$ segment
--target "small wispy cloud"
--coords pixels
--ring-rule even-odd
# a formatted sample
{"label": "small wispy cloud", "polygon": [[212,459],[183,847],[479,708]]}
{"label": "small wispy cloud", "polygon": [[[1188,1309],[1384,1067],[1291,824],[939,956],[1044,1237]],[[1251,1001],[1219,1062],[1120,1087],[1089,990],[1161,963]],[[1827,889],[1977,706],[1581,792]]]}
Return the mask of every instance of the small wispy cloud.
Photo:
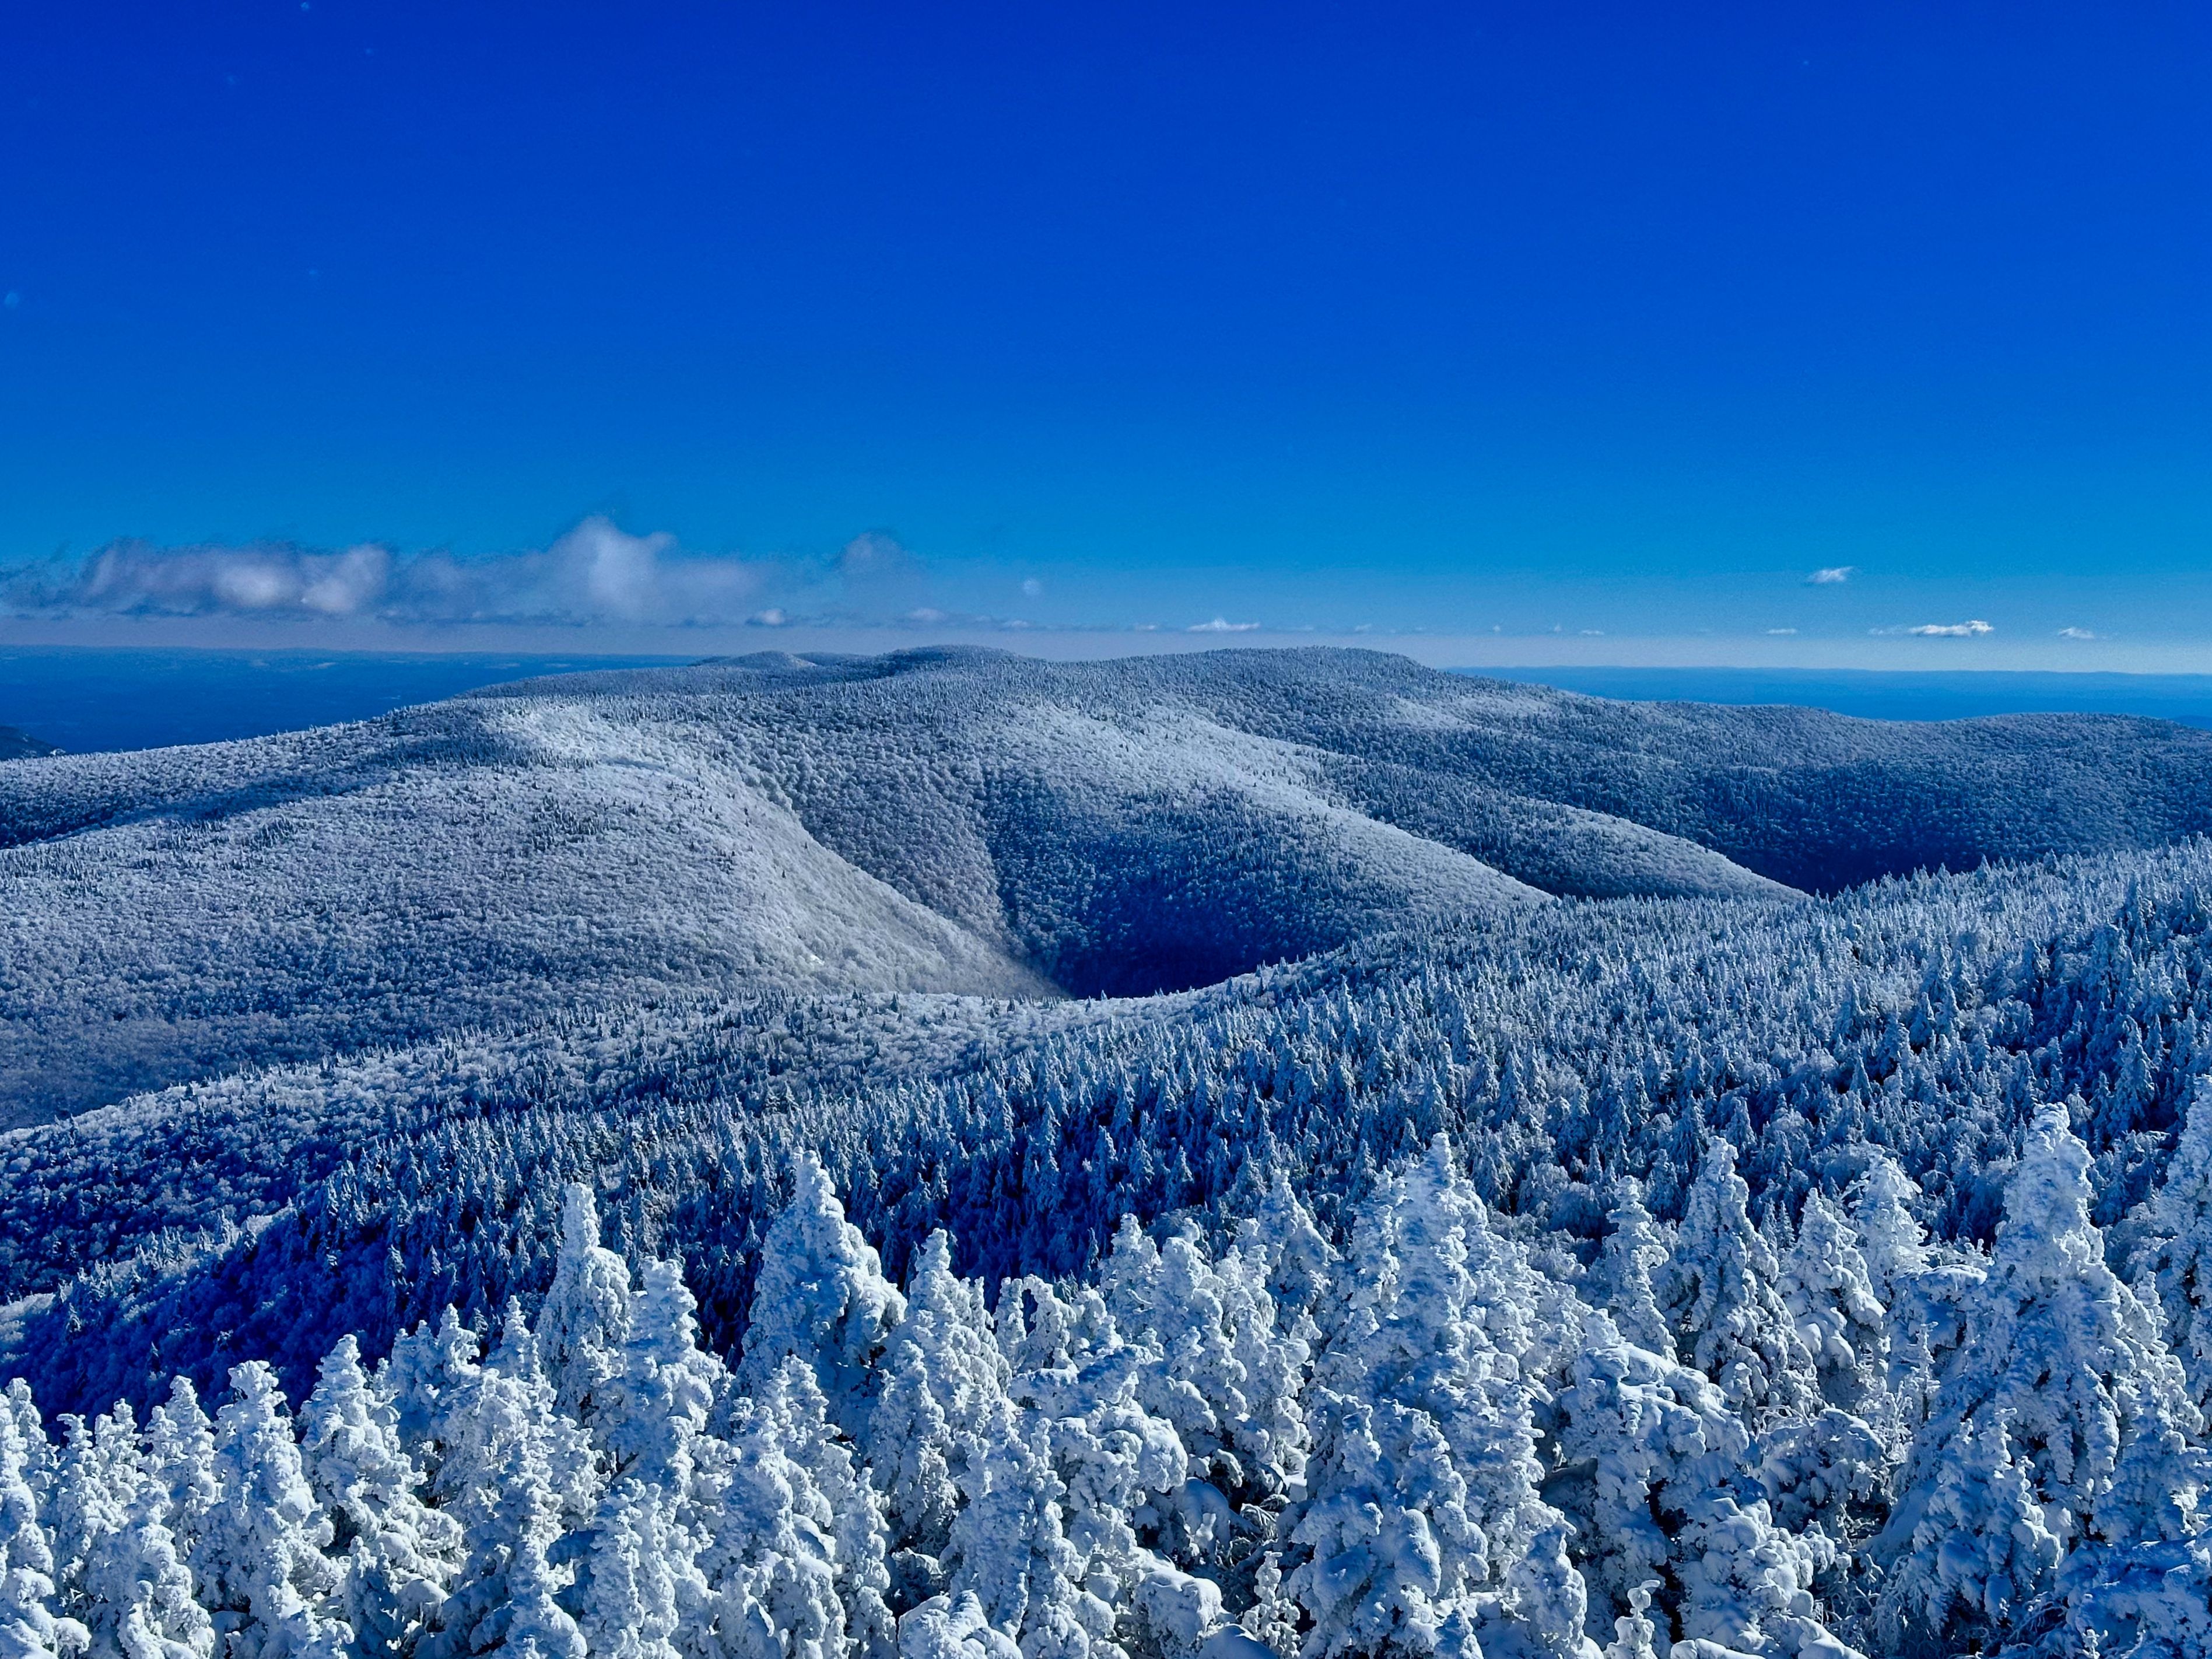
{"label": "small wispy cloud", "polygon": [[2087,641],[2098,639],[2101,637],[2094,631],[2075,626],[2069,626],[2057,631],[2057,637],[2063,639],[2076,641]]}
{"label": "small wispy cloud", "polygon": [[1954,624],[1926,624],[1910,626],[1904,631],[1911,636],[1929,637],[1965,637],[1983,636],[1995,631],[1993,625],[1980,619]]}
{"label": "small wispy cloud", "polygon": [[1255,631],[1261,625],[1256,622],[1231,622],[1219,615],[1209,621],[1190,625],[1186,631],[1193,633],[1237,633]]}
{"label": "small wispy cloud", "polygon": [[1796,635],[1799,631],[1794,627],[1776,627],[1765,630],[1765,633],[1771,637],[1788,637]]}
{"label": "small wispy cloud", "polygon": [[1030,577],[1024,580],[1020,584],[1020,590],[1025,596],[1035,597],[1040,595],[1043,590],[1043,585],[1040,579]]}
{"label": "small wispy cloud", "polygon": [[1841,565],[1814,570],[1806,579],[1808,585],[1833,585],[1847,582],[1856,571],[1857,567],[1851,565]]}

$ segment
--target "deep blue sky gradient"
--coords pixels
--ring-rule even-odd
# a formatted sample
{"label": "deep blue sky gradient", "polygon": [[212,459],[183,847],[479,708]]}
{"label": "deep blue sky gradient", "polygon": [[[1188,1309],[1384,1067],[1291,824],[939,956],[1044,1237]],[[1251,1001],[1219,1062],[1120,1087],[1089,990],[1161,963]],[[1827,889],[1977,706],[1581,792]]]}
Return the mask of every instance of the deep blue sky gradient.
{"label": "deep blue sky gradient", "polygon": [[14,9],[0,79],[0,564],[82,556],[112,539],[448,547],[468,558],[544,545],[590,512],[707,553],[824,560],[860,530],[884,530],[916,553],[930,603],[1044,623],[1182,626],[1218,613],[1284,627],[1656,635],[1851,642],[1876,629],[1986,617],[1986,641],[1924,641],[1951,668],[1985,644],[2034,641],[2063,667],[2069,625],[2131,643],[2212,641],[2212,13],[2195,5],[720,6],[284,3]]}

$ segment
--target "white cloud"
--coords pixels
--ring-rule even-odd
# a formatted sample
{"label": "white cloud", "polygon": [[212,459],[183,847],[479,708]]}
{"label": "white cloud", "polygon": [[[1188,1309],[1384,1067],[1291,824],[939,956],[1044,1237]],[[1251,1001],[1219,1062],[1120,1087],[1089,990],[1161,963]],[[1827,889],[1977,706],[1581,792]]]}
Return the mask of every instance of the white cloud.
{"label": "white cloud", "polygon": [[112,543],[73,569],[0,574],[0,604],[21,614],[234,615],[309,619],[366,617],[402,623],[483,622],[705,624],[744,620],[761,589],[781,572],[773,564],[735,557],[687,554],[665,534],[633,536],[601,515],[584,521],[544,549],[467,560],[441,551],[404,556],[373,543],[331,552],[282,544],[161,546],[137,540]]}
{"label": "white cloud", "polygon": [[1043,584],[1039,579],[1033,577],[1024,579],[1020,585],[1020,590],[1024,595],[1034,597],[1041,595],[1043,590]]}
{"label": "white cloud", "polygon": [[1261,625],[1256,622],[1230,622],[1219,615],[1209,621],[1192,625],[1186,631],[1192,633],[1226,633],[1251,631],[1258,629]]}
{"label": "white cloud", "polygon": [[771,607],[757,613],[747,619],[748,625],[769,627],[781,627],[787,625],[789,619],[782,608]]}
{"label": "white cloud", "polygon": [[1603,637],[1603,630],[1591,628],[1579,629],[1579,634],[1583,637]]}
{"label": "white cloud", "polygon": [[1905,630],[1910,635],[1930,637],[1965,637],[1985,635],[1994,631],[1993,625],[1983,620],[1974,619],[1962,623],[1946,625],[1917,625]]}
{"label": "white cloud", "polygon": [[1856,567],[1850,564],[1832,567],[1825,567],[1814,571],[1806,578],[1809,585],[1832,585],[1847,582],[1856,572]]}
{"label": "white cloud", "polygon": [[2069,626],[2057,631],[2057,637],[2075,641],[2086,641],[2097,639],[2100,637],[2094,631],[2075,626]]}
{"label": "white cloud", "polygon": [[1777,627],[1765,630],[1765,633],[1771,637],[1789,637],[1796,635],[1799,631],[1794,627]]}

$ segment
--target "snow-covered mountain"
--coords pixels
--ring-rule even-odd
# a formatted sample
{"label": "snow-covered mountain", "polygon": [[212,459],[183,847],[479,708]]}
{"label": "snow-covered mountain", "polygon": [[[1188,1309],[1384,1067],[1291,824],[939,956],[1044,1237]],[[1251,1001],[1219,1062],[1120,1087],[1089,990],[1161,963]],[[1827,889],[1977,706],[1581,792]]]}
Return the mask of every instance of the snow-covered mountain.
{"label": "snow-covered mountain", "polygon": [[1903,728],[1801,711],[1627,704],[1439,674],[1376,653],[1224,652],[1070,666],[970,651],[826,660],[782,656],[533,681],[361,724],[204,747],[34,759],[0,770],[0,1098],[18,1124],[185,1079],[654,996],[776,986],[1030,997],[1184,989],[1406,925],[1470,925],[1555,895],[1787,895],[1929,866],[2156,844],[2212,826],[2212,735],[2149,722],[2053,717]]}
{"label": "snow-covered mountain", "polygon": [[33,1659],[87,1644],[135,1659],[1478,1659],[2116,1654],[2163,1659],[2212,1651],[2212,737],[2155,723],[2045,718],[1897,728],[1788,711],[1627,705],[1448,675],[1369,654],[1292,651],[1060,667],[978,653],[744,661],[524,684],[350,728],[204,748],[0,766],[6,1087],[21,1126],[1,1133],[0,1446],[0,1633]]}

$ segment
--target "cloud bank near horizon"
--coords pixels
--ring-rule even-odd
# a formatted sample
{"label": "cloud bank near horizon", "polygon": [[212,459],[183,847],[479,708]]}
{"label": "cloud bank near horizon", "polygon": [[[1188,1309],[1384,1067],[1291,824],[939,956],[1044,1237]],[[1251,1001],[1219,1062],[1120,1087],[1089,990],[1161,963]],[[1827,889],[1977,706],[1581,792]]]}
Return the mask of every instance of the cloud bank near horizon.
{"label": "cloud bank near horizon", "polygon": [[[631,535],[605,517],[593,515],[543,549],[465,560],[440,550],[406,555],[375,543],[328,552],[277,543],[167,547],[136,540],[112,542],[71,569],[35,569],[0,575],[0,609],[30,616],[228,616],[269,619],[366,619],[399,623],[466,623],[704,625],[742,623],[763,590],[793,575],[787,567],[771,561],[686,553],[668,534]],[[903,553],[888,537],[871,534],[849,543],[840,569],[847,574],[871,575]]]}

